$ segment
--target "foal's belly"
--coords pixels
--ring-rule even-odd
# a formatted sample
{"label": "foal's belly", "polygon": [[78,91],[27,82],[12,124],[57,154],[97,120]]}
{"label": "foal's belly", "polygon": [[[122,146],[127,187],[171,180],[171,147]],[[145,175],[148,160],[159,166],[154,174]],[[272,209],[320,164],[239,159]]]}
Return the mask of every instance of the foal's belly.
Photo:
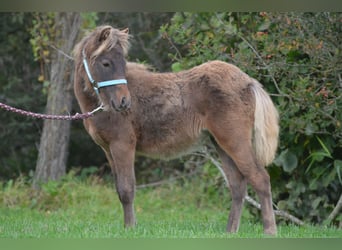
{"label": "foal's belly", "polygon": [[169,136],[165,136],[164,138],[160,138],[160,140],[152,140],[152,138],[148,138],[151,140],[138,140],[136,150],[137,154],[138,154],[154,158],[167,159],[172,159],[197,151],[201,150],[206,141],[208,137],[207,132],[203,132],[195,136],[189,136],[181,133],[177,135]]}

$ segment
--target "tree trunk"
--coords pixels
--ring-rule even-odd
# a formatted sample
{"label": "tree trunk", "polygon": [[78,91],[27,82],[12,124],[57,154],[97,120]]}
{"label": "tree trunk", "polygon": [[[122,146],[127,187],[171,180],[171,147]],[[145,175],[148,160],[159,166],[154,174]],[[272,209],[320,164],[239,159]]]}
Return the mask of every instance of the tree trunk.
{"label": "tree trunk", "polygon": [[[34,186],[38,186],[41,183],[51,180],[57,180],[65,174],[68,154],[68,149],[70,133],[70,121],[50,120],[45,120],[41,137],[39,151],[33,183]],[[52,61],[51,59],[50,86],[48,92],[46,113],[53,114],[64,114],[70,112],[72,106],[73,92],[72,94],[74,64],[72,60],[57,50],[53,50]],[[56,13],[55,19],[56,29],[56,36],[55,41],[56,47],[67,54],[70,54],[76,42],[81,25],[81,18],[79,13]]]}

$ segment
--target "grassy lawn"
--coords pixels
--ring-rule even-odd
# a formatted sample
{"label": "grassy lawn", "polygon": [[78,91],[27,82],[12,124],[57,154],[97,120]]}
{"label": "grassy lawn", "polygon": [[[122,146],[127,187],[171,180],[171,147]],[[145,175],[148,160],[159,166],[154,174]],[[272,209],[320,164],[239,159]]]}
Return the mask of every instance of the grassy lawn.
{"label": "grassy lawn", "polygon": [[[3,183],[0,192],[0,238],[152,238],[263,238],[261,221],[249,214],[248,209],[244,209],[241,228],[238,234],[225,234],[226,223],[230,202],[229,196],[226,190],[214,193],[208,191],[204,192],[199,179],[183,183],[173,183],[153,188],[137,189],[135,207],[138,224],[134,229],[123,229],[123,216],[120,203],[112,186],[96,178],[91,178],[81,181],[71,177],[67,180],[59,183],[53,182],[44,185],[41,192],[32,189],[21,180],[13,182]],[[292,225],[279,225],[277,238],[342,238],[342,230],[334,228],[326,228],[315,226],[308,226],[300,227]]]}

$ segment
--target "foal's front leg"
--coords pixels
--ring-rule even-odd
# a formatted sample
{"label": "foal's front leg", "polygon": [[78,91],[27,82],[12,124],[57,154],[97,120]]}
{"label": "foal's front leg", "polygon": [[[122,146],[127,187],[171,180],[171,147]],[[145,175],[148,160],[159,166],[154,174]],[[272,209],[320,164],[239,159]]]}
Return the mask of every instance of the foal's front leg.
{"label": "foal's front leg", "polygon": [[124,216],[124,223],[125,227],[130,227],[135,225],[136,223],[134,211],[134,205],[133,205],[135,193],[135,180],[134,163],[134,159],[135,151],[134,146],[130,145],[126,145],[122,143],[113,143],[110,147],[110,152],[106,152],[107,156],[109,159],[111,165],[115,180],[115,184],[118,195],[123,208]]}

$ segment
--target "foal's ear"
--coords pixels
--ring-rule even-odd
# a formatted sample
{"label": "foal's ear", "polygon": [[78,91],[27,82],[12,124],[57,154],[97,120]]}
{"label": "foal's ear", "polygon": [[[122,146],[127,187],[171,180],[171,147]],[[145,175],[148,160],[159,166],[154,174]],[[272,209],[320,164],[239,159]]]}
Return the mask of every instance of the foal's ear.
{"label": "foal's ear", "polygon": [[108,28],[104,28],[101,32],[99,38],[99,40],[100,42],[106,40],[110,33],[111,27],[106,27]]}
{"label": "foal's ear", "polygon": [[129,28],[126,28],[122,30],[120,31],[127,34],[129,33]]}

